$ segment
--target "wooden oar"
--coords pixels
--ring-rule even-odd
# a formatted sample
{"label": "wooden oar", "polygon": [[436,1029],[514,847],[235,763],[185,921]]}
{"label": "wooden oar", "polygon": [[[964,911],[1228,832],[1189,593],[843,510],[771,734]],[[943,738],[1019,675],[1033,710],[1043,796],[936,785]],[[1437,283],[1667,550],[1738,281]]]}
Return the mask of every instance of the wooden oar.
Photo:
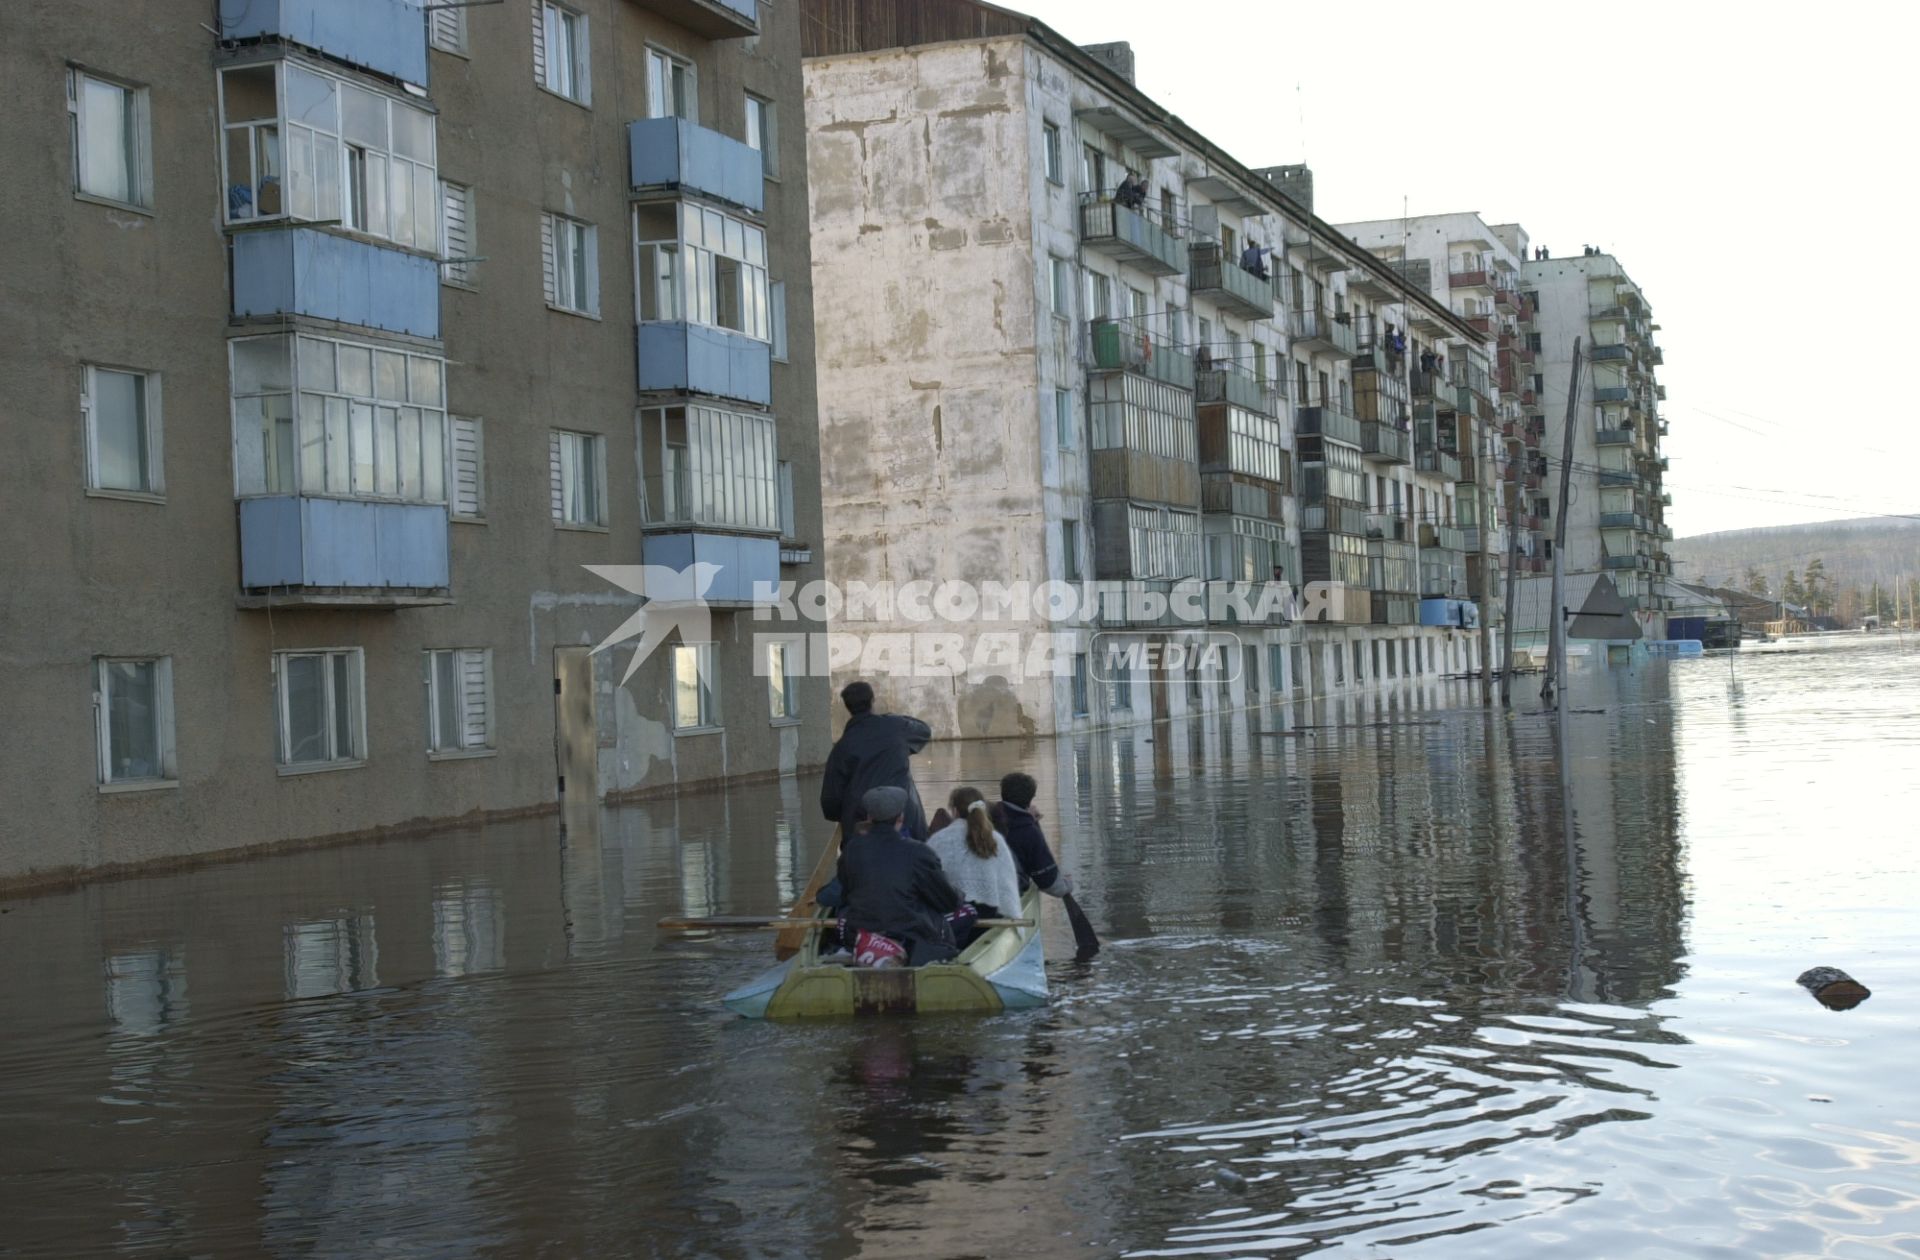
{"label": "wooden oar", "polygon": [[[790,917],[734,916],[708,916],[695,918],[662,918],[656,926],[664,932],[681,932],[723,930],[768,930],[809,932],[837,926],[835,920],[815,919],[796,925]],[[981,928],[1032,927],[1035,921],[1030,919],[989,918],[973,920],[974,925]]]}
{"label": "wooden oar", "polygon": [[1076,958],[1084,960],[1098,954],[1100,943],[1090,922],[1072,894],[1066,894],[1061,899],[1072,929],[1076,944]]}
{"label": "wooden oar", "polygon": [[840,826],[836,825],[829,843],[818,861],[802,894],[790,911],[788,917],[795,922],[785,926],[775,940],[775,955],[777,960],[783,961],[799,953],[806,943],[808,935],[813,931],[815,903],[818,892],[834,876],[842,838]]}

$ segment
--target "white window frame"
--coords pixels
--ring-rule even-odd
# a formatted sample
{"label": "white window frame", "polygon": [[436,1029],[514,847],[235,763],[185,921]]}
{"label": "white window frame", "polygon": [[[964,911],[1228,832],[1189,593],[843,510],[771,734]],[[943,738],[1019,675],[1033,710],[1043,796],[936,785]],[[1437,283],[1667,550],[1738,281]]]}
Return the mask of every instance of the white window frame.
{"label": "white window frame", "polygon": [[791,461],[783,460],[777,462],[776,470],[781,538],[788,541],[798,540],[793,466]]}
{"label": "white window frame", "polygon": [[1049,183],[1064,187],[1065,180],[1062,131],[1057,124],[1043,121],[1042,144],[1044,177]]}
{"label": "white window frame", "polygon": [[[427,751],[430,761],[493,755],[497,750],[492,652],[485,648],[426,649],[423,653],[423,682],[427,712]],[[451,701],[455,731],[441,730],[442,682],[440,666],[444,660],[453,673],[454,691]]]}
{"label": "white window frame", "polygon": [[[671,648],[670,657],[668,710],[673,732],[677,735],[710,733],[721,729],[718,693],[718,681],[714,658],[714,643],[676,643]],[[695,722],[682,723],[680,684],[681,663],[689,658],[692,653],[697,682]],[[699,682],[699,656],[705,656],[706,679]]]}
{"label": "white window frame", "polygon": [[[139,369],[86,363],[82,369],[80,402],[86,446],[86,490],[90,495],[147,502],[163,502],[165,497],[161,378],[159,373]],[[142,410],[141,425],[146,446],[147,484],[140,488],[112,487],[101,484],[101,462],[102,444],[99,434],[98,377],[103,371],[141,379]]]}
{"label": "white window frame", "polygon": [[787,319],[787,286],[785,281],[769,281],[769,309],[771,357],[776,362],[789,362],[788,324]]}
{"label": "white window frame", "polygon": [[591,83],[590,28],[588,14],[570,6],[546,0],[534,0],[533,15],[536,84],[542,89],[565,100],[590,108],[592,101]]}
{"label": "white window frame", "polygon": [[[448,456],[448,468],[445,480],[451,521],[484,524],[486,520],[485,433],[484,421],[477,417],[449,416],[446,447]],[[461,451],[463,444],[472,446],[473,489],[470,495],[463,493],[461,479],[462,468]]]}
{"label": "white window frame", "polygon": [[[689,59],[657,44],[649,43],[645,49],[645,81],[647,118],[675,117],[697,124],[700,120],[697,65]],[[684,89],[683,98],[684,113],[673,113],[670,87],[662,82],[662,77],[677,69],[683,76]]]}
{"label": "white window frame", "polygon": [[469,185],[443,179],[440,183],[441,193],[441,279],[443,284],[469,289],[477,288],[475,269],[479,260],[475,256],[477,229],[473,188]]}
{"label": "white window frame", "polygon": [[[602,532],[607,529],[606,460],[606,440],[602,434],[557,429],[552,431],[550,445],[551,512],[556,528]],[[578,482],[579,452],[583,449],[592,451],[593,518],[572,515],[580,495],[569,490]]]}
{"label": "white window frame", "polygon": [[[598,319],[600,294],[597,228],[594,224],[550,212],[543,215],[542,236],[543,270],[547,304],[550,309],[574,315]],[[573,266],[577,255],[583,255],[583,276],[587,291],[583,294],[574,291],[578,285]]]}
{"label": "white window frame", "polygon": [[461,5],[443,4],[430,10],[427,15],[429,43],[433,49],[464,58],[468,55],[468,35],[467,8]]}
{"label": "white window frame", "polygon": [[[276,762],[282,776],[356,768],[367,763],[364,651],[359,648],[334,647],[284,650],[273,652],[273,678],[277,735]],[[298,657],[319,657],[324,661],[322,692],[324,698],[325,738],[330,756],[319,760],[291,762],[292,733],[290,729],[289,660]],[[349,731],[344,732],[346,747],[342,756],[342,733],[336,726],[337,715],[333,704],[336,670],[348,670]]]}
{"label": "white window frame", "polygon": [[746,143],[760,153],[764,179],[778,181],[780,177],[778,149],[779,139],[779,123],[776,102],[752,92],[744,92]]}
{"label": "white window frame", "polygon": [[1084,579],[1084,567],[1081,560],[1081,524],[1077,519],[1063,518],[1061,522],[1062,557],[1062,579],[1069,582],[1078,582]]}
{"label": "white window frame", "polygon": [[[150,94],[146,87],[71,64],[67,68],[67,102],[70,118],[73,189],[75,197],[150,213],[153,203]],[[122,198],[85,187],[85,157],[89,140],[83,88],[88,80],[125,93],[130,134],[118,138],[126,168],[128,197]]]}
{"label": "white window frame", "polygon": [[776,726],[795,725],[800,722],[796,677],[793,668],[796,650],[803,647],[798,641],[778,640],[766,644],[767,674],[769,690],[770,724]]}
{"label": "white window frame", "polygon": [[1065,320],[1071,318],[1072,272],[1070,260],[1056,255],[1049,255],[1048,282],[1049,308],[1054,317]]}
{"label": "white window frame", "polygon": [[[178,786],[172,682],[172,658],[168,656],[102,656],[94,659],[93,692],[96,731],[97,783],[100,792],[107,793],[174,788]],[[156,774],[136,777],[116,777],[113,768],[111,667],[118,664],[141,664],[154,666],[154,742],[157,764]]]}
{"label": "white window frame", "polygon": [[1053,392],[1053,418],[1055,431],[1056,445],[1061,451],[1070,451],[1076,448],[1071,389],[1057,387]]}
{"label": "white window frame", "polygon": [[[701,203],[686,201],[637,203],[631,217],[636,322],[682,322],[718,328],[770,344],[772,335],[772,302],[765,228],[753,221]],[[672,218],[671,234],[660,235],[663,214]],[[724,322],[730,313],[737,323]]]}

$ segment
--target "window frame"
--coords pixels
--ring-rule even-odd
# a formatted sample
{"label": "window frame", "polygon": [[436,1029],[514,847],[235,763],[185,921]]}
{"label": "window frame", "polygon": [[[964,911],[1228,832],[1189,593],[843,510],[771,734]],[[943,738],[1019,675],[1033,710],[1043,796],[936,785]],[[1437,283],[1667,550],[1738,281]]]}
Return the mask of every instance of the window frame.
{"label": "window frame", "polygon": [[458,4],[437,6],[427,14],[429,47],[445,53],[464,58],[469,56],[469,33],[466,7]]}
{"label": "window frame", "polygon": [[[473,256],[477,243],[477,220],[473,185],[442,178],[440,182],[440,278],[443,285],[474,291],[478,288],[475,269],[479,260]],[[447,210],[449,201],[457,195],[460,204],[463,240],[460,245],[461,255],[455,256]]]}
{"label": "window frame", "polygon": [[[445,445],[448,463],[445,481],[450,521],[457,523],[486,524],[487,518],[485,425],[482,417],[447,415]],[[474,451],[474,512],[460,511],[458,487],[460,433],[463,426],[470,426]]]}
{"label": "window frame", "polygon": [[1084,567],[1081,557],[1081,522],[1075,518],[1062,518],[1061,523],[1062,569],[1063,580],[1069,582],[1080,582],[1084,580]]}
{"label": "window frame", "polygon": [[[154,201],[150,88],[144,85],[98,71],[71,61],[66,65],[66,84],[72,168],[72,190],[75,198],[150,215],[154,214]],[[84,83],[90,80],[127,94],[128,131],[120,139],[125,150],[121,155],[125,164],[129,197],[124,199],[88,189],[85,185],[85,157],[88,139],[84,103]]]}
{"label": "window frame", "polygon": [[1069,259],[1062,256],[1049,254],[1048,282],[1049,309],[1054,318],[1065,320],[1072,320],[1072,267]]}
{"label": "window frame", "polygon": [[[772,286],[765,226],[750,219],[694,200],[638,201],[629,216],[635,322],[639,324],[682,323],[709,327],[772,345]],[[655,218],[663,212],[672,217],[672,236],[658,236],[658,223],[647,223],[648,236],[642,236],[642,218]],[[736,314],[739,328],[722,322],[727,308]]]}
{"label": "window frame", "polygon": [[[544,212],[543,279],[547,283],[546,304],[550,310],[596,320],[601,318],[599,260],[596,224],[555,212]],[[573,296],[572,250],[577,243],[581,253],[581,277],[587,286],[586,305],[573,305],[567,300]],[[563,254],[562,237],[566,238],[566,249]]]}
{"label": "window frame", "polygon": [[744,91],[746,143],[760,153],[763,179],[777,182],[781,179],[778,148],[780,131],[776,102],[750,91]]}
{"label": "window frame", "polygon": [[[551,475],[559,479],[558,505],[551,504],[554,527],[561,529],[594,532],[607,532],[609,528],[607,492],[606,439],[604,434],[576,430],[552,429],[549,449],[552,462]],[[592,451],[595,519],[583,520],[564,516],[568,480],[566,452],[569,446],[569,439],[574,439],[576,450],[578,442],[585,442]]]}
{"label": "window frame", "polygon": [[[367,763],[365,676],[364,650],[356,647],[318,647],[277,650],[272,653],[276,732],[276,769],[281,777],[359,768]],[[292,743],[288,662],[295,657],[319,657],[324,663],[322,691],[328,749],[338,749],[340,732],[333,728],[337,715],[332,702],[336,688],[335,672],[344,660],[348,671],[349,741],[348,756],[335,755],[323,760],[290,762]]]}
{"label": "window frame", "polygon": [[[536,86],[549,94],[585,108],[592,108],[591,31],[589,15],[582,10],[550,0],[538,0],[540,53],[539,62],[544,71],[536,79]],[[556,29],[563,36],[564,60],[556,55]],[[564,75],[556,71],[563,64]]]}
{"label": "window frame", "polygon": [[1043,173],[1046,181],[1051,184],[1064,187],[1065,179],[1062,132],[1058,124],[1043,120],[1042,139]]}
{"label": "window frame", "polygon": [[[423,650],[423,686],[426,704],[426,750],[429,761],[454,760],[496,755],[498,749],[492,649],[467,647],[462,648],[429,648]],[[446,743],[440,730],[440,678],[438,666],[441,658],[448,658],[454,673],[456,690],[453,700],[457,740],[450,744]],[[484,706],[484,735],[481,743],[466,743],[471,722],[466,669],[476,658],[481,674],[482,702]]]}
{"label": "window frame", "polygon": [[[698,125],[700,121],[698,67],[693,60],[655,42],[648,42],[644,48],[644,78],[646,117],[650,119],[672,117]],[[683,103],[686,113],[655,113],[655,73],[657,68],[680,71],[684,77]],[[671,90],[662,88],[659,103],[663,105],[671,104]]]}
{"label": "window frame", "polygon": [[[719,712],[719,693],[714,644],[675,642],[670,648],[668,681],[668,713],[671,730],[675,736],[707,734],[723,730]],[[694,653],[696,689],[696,721],[691,724],[682,724],[680,671],[683,655]],[[705,679],[700,678],[699,659],[703,654],[706,660]]]}
{"label": "window frame", "polygon": [[690,398],[636,409],[637,460],[642,479],[643,529],[711,528],[770,537],[781,528],[778,426],[768,413]]}
{"label": "window frame", "polygon": [[790,352],[786,303],[787,285],[785,281],[768,280],[768,304],[771,357],[774,361],[784,363],[790,362]]}
{"label": "window frame", "polygon": [[1081,651],[1073,654],[1071,660],[1070,687],[1070,703],[1071,717],[1086,718],[1092,714],[1091,683],[1088,652]]}
{"label": "window frame", "polygon": [[[163,415],[161,373],[143,369],[88,362],[82,364],[80,404],[85,448],[85,491],[90,496],[163,504],[166,500],[164,469]],[[141,427],[145,444],[147,485],[138,489],[102,485],[100,480],[99,393],[96,379],[101,371],[133,377],[141,381]]]}
{"label": "window frame", "polygon": [[792,668],[794,648],[801,646],[797,640],[777,639],[765,644],[769,693],[770,725],[777,727],[799,725],[801,721],[795,675]]}
{"label": "window frame", "polygon": [[1056,387],[1053,392],[1053,414],[1056,448],[1062,451],[1072,451],[1077,449],[1071,389]]}
{"label": "window frame", "polygon": [[[179,786],[171,656],[102,656],[93,657],[92,679],[96,742],[96,788],[103,794],[170,789]],[[154,669],[153,735],[157,773],[149,776],[118,778],[113,773],[111,666],[129,664],[151,665]]]}

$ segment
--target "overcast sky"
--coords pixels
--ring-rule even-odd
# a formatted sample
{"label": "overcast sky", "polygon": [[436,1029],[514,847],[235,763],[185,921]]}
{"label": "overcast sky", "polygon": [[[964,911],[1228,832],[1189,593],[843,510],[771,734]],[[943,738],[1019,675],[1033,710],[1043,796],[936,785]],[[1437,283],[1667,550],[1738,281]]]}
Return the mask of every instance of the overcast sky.
{"label": "overcast sky", "polygon": [[1012,3],[1079,43],[1130,41],[1142,89],[1251,167],[1305,161],[1314,169],[1316,212],[1333,222],[1474,209],[1490,222],[1516,221],[1558,255],[1592,243],[1614,253],[1651,300],[1665,359],[1672,523],[1677,534],[1920,509],[1920,411],[1904,342],[1916,278],[1914,124],[1920,113],[1913,56],[1920,6],[1880,4],[1821,10],[1785,6],[1607,0],[1605,6],[1536,4],[1274,4],[1269,0],[1032,0]]}

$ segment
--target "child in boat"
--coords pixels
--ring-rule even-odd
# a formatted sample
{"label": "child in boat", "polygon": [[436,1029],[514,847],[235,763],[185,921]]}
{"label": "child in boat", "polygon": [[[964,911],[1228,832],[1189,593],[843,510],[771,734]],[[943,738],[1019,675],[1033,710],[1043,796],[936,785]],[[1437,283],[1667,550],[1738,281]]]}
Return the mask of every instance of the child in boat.
{"label": "child in boat", "polygon": [[[954,820],[930,836],[928,844],[940,860],[943,870],[962,898],[971,903],[981,918],[1017,917],[1020,908],[1019,875],[1010,847],[993,826],[985,796],[975,788],[962,786],[951,793],[947,804]],[[957,942],[963,950],[982,929],[968,926],[966,938]]]}
{"label": "child in boat", "polygon": [[960,907],[961,900],[931,849],[901,832],[901,821],[910,801],[907,792],[897,787],[877,787],[865,793],[861,803],[871,824],[866,832],[844,838],[838,862],[842,935],[855,944],[855,954],[864,952],[857,943],[860,934],[869,933],[889,938],[903,947],[910,967],[952,959],[958,952],[947,916]]}
{"label": "child in boat", "polygon": [[1059,868],[1040,824],[1040,815],[1031,807],[1038,788],[1031,775],[1013,771],[1001,779],[1001,800],[993,812],[993,820],[1005,838],[1020,871],[1022,889],[1030,882],[1042,892],[1055,897],[1066,897],[1074,891],[1071,878]]}

